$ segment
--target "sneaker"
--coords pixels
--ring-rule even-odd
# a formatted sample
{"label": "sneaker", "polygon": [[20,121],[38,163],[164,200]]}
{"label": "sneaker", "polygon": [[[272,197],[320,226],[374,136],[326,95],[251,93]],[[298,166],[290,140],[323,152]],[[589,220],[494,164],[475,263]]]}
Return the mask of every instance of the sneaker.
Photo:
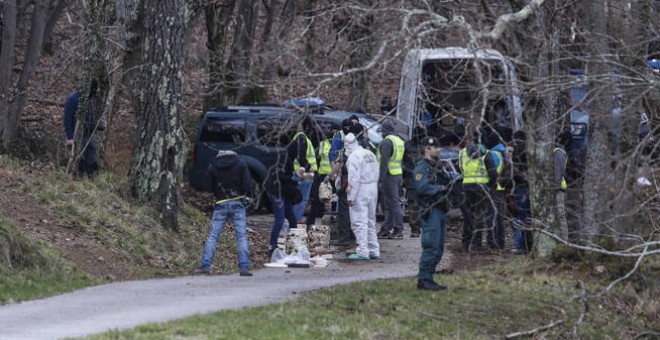
{"label": "sneaker", "polygon": [[395,228],[391,234],[390,233],[389,239],[403,239],[403,233],[402,229],[398,228],[396,230]]}
{"label": "sneaker", "polygon": [[521,249],[516,249],[512,250],[513,255],[524,255],[528,253],[525,250]]}
{"label": "sneaker", "polygon": [[419,238],[420,236],[420,232],[418,231],[411,231],[410,236],[412,238]]}
{"label": "sneaker", "polygon": [[380,229],[382,230],[377,234],[377,238],[380,239],[386,239],[390,238],[391,231],[389,230]]}
{"label": "sneaker", "polygon": [[195,268],[193,275],[210,275],[210,270],[206,270],[201,268],[197,268],[196,270]]}
{"label": "sneaker", "polygon": [[438,284],[432,280],[424,279],[420,279],[422,280],[418,280],[417,287],[418,289],[423,290],[432,290],[430,291],[446,290],[447,286],[439,284]]}
{"label": "sneaker", "polygon": [[250,270],[246,270],[244,271],[240,271],[239,276],[242,276],[249,277],[253,276],[252,272],[248,271]]}
{"label": "sneaker", "polygon": [[376,255],[369,255],[369,259],[372,260],[381,260],[381,257]]}
{"label": "sneaker", "polygon": [[370,259],[369,257],[361,256],[357,254],[352,254],[347,257],[349,260],[358,261],[368,260]]}

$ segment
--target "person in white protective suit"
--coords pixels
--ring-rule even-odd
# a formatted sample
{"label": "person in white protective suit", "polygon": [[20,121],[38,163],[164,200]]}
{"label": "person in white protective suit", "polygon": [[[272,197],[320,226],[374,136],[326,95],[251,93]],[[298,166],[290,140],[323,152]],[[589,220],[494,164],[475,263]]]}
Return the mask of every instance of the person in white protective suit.
{"label": "person in white protective suit", "polygon": [[380,259],[380,252],[376,229],[376,209],[378,198],[378,186],[379,170],[376,154],[360,146],[354,134],[350,133],[345,136],[344,145],[347,156],[348,183],[347,190],[351,227],[356,238],[356,253],[349,256],[349,260],[361,260]]}

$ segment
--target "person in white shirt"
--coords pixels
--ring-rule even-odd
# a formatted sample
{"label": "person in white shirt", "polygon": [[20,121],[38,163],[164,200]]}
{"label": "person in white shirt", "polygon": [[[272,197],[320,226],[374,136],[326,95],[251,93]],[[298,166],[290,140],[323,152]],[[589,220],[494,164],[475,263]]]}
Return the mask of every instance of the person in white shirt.
{"label": "person in white shirt", "polygon": [[372,152],[359,145],[354,134],[350,133],[345,136],[344,143],[347,156],[348,184],[347,189],[351,227],[356,238],[356,253],[349,256],[349,260],[359,260],[380,259],[380,252],[376,229],[376,209],[378,198],[378,187],[379,169],[376,155]]}

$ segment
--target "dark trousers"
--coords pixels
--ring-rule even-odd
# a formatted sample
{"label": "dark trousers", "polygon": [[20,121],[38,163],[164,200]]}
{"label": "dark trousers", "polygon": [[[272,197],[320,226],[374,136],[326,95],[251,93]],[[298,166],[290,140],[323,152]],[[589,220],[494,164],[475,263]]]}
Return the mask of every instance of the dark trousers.
{"label": "dark trousers", "polygon": [[94,176],[99,169],[97,151],[96,142],[92,139],[88,139],[83,141],[83,145],[84,149],[79,164],[79,174],[89,176]]}
{"label": "dark trousers", "polygon": [[403,213],[399,193],[402,182],[402,175],[394,176],[387,174],[380,187],[380,194],[382,199],[384,210],[384,220],[381,226],[381,231],[389,231],[393,228],[403,230]]}
{"label": "dark trousers", "polygon": [[531,250],[533,243],[533,236],[531,230],[524,230],[525,228],[529,228],[531,225],[530,221],[531,217],[531,213],[528,192],[528,188],[521,187],[514,189],[514,195],[517,211],[516,221],[517,229],[517,239],[514,239],[514,248],[527,252]]}
{"label": "dark trousers", "polygon": [[419,268],[418,279],[423,280],[432,280],[437,266],[441,260],[444,252],[445,232],[446,234],[445,221],[445,213],[440,209],[432,207],[428,214],[421,218],[422,230],[421,238],[422,252],[419,263]]}
{"label": "dark trousers", "polygon": [[487,230],[488,224],[488,216],[490,207],[492,206],[488,191],[486,188],[480,185],[467,185],[464,187],[465,201],[463,213],[465,218],[462,236],[462,245],[464,249],[468,250],[472,248],[478,248],[482,247],[483,230]]}
{"label": "dark trousers", "polygon": [[310,198],[310,203],[311,205],[310,210],[307,216],[306,225],[314,225],[316,218],[322,218],[325,212],[325,206],[323,202],[319,198],[319,189],[320,185],[326,177],[326,174],[317,174],[314,178],[311,189]]}
{"label": "dark trousers", "polygon": [[409,223],[412,233],[420,233],[421,228],[420,215],[420,206],[416,196],[414,188],[408,188],[406,192],[407,198],[407,206],[406,206]]}
{"label": "dark trousers", "polygon": [[505,232],[502,214],[503,210],[503,201],[504,191],[492,191],[492,202],[487,202],[491,205],[489,208],[487,242],[489,247],[497,249],[503,249],[505,244]]}
{"label": "dark trousers", "polygon": [[352,231],[351,226],[351,222],[349,212],[349,208],[346,191],[342,190],[337,191],[338,199],[338,203],[337,224],[335,230],[335,239],[342,243],[349,242],[356,239]]}
{"label": "dark trousers", "polygon": [[271,230],[270,241],[271,250],[277,247],[277,243],[285,218],[288,220],[290,226],[296,227],[296,219],[293,210],[293,205],[289,200],[278,193],[269,191],[268,196],[271,203],[272,209],[274,216],[274,223]]}

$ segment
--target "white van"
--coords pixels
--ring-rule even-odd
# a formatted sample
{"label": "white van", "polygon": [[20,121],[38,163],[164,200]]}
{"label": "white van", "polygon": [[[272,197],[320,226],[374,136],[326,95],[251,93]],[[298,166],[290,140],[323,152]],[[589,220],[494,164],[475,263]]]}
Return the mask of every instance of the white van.
{"label": "white van", "polygon": [[512,133],[523,128],[522,110],[515,71],[508,60],[500,52],[490,49],[469,50],[465,48],[450,47],[431,49],[415,49],[408,52],[403,64],[399,88],[396,116],[397,120],[407,127],[407,138],[412,141],[424,135],[436,136],[444,144],[460,143],[464,137],[468,137],[477,129],[486,125],[494,129],[508,128]]}

